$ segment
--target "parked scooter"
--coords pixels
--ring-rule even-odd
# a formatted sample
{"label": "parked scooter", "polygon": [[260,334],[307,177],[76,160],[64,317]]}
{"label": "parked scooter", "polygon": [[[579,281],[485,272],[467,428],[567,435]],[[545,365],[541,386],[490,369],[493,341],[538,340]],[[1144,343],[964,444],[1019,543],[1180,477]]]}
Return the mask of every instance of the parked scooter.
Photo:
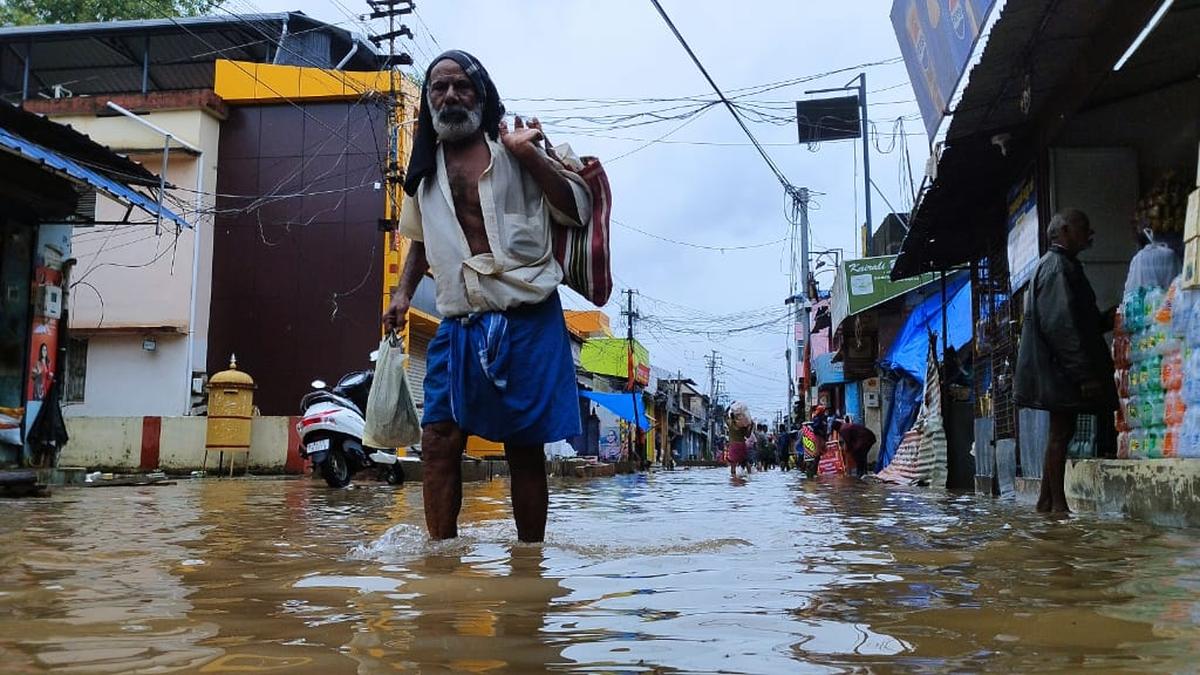
{"label": "parked scooter", "polygon": [[348,373],[330,390],[322,380],[316,380],[312,384],[314,390],[303,397],[301,402],[302,418],[296,427],[301,440],[300,455],[310,460],[329,486],[337,488],[347,486],[355,474],[366,469],[376,469],[380,478],[390,484],[402,484],[405,478],[404,461],[393,450],[365,447],[362,441],[364,432],[367,401],[374,373],[372,369]]}

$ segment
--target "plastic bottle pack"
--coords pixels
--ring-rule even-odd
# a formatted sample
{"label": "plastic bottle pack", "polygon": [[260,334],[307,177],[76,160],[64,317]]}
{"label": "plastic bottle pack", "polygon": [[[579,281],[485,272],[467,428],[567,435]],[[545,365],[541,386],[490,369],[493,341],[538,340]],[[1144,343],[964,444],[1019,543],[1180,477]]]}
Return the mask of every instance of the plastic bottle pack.
{"label": "plastic bottle pack", "polygon": [[1187,409],[1180,433],[1176,456],[1181,457],[1200,457],[1200,407],[1194,406]]}

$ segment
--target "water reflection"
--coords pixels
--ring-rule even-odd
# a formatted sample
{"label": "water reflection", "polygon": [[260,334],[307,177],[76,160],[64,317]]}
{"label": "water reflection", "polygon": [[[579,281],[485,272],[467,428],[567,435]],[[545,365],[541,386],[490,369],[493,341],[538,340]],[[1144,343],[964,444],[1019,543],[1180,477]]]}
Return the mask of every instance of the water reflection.
{"label": "water reflection", "polygon": [[82,671],[323,672],[430,672],[633,671],[816,672],[858,670],[1100,669],[1189,670],[1200,645],[1200,547],[1194,534],[1094,518],[1049,521],[1019,507],[975,497],[804,479],[797,474],[759,473],[732,482],[726,472],[709,469],[555,485],[548,542],[541,546],[516,545],[504,481],[467,485],[460,539],[429,543],[423,533],[419,489],[373,485],[335,491],[307,480],[185,482],[172,487],[62,490],[52,500],[10,502],[0,526],[0,657],[4,672]]}

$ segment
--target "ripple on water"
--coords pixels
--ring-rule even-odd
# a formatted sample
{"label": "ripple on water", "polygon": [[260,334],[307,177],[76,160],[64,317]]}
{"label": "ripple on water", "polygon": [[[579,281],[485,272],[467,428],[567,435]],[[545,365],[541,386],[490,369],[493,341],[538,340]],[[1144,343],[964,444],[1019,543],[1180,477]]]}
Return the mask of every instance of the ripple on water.
{"label": "ripple on water", "polygon": [[140,491],[66,490],[49,500],[11,504],[0,527],[0,671],[151,672],[272,668],[281,672],[539,672],[551,668],[584,672],[788,672],[1121,670],[1192,672],[1200,645],[1200,546],[1195,532],[1166,531],[1113,519],[1046,520],[1022,506],[986,498],[818,480],[773,471],[734,482],[719,469],[554,484],[547,543],[518,545],[507,505],[508,484],[502,481],[466,485],[460,538],[433,542],[424,533],[420,490],[364,485],[336,492],[310,481],[206,481]]}

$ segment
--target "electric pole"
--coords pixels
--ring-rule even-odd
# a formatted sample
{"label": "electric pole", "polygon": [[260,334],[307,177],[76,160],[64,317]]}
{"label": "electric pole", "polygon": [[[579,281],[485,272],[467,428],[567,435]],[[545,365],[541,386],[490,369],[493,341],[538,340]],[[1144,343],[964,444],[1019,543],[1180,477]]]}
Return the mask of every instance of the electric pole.
{"label": "electric pole", "polygon": [[858,95],[860,106],[860,114],[862,129],[865,200],[866,234],[863,238],[864,244],[870,236],[873,226],[871,200],[870,157],[869,146],[869,125],[867,99],[866,76],[865,71],[859,74]]}
{"label": "electric pole", "polygon": [[368,37],[377,48],[385,41],[389,44],[386,60],[389,77],[389,102],[387,115],[389,130],[389,154],[384,172],[388,187],[388,217],[380,224],[390,231],[394,231],[399,220],[398,203],[398,192],[402,183],[402,168],[399,161],[401,150],[399,143],[403,107],[398,95],[396,66],[401,65],[411,65],[413,61],[409,53],[396,53],[396,37],[406,37],[411,40],[414,36],[410,28],[402,24],[397,29],[396,18],[412,13],[415,9],[415,0],[366,0],[372,13],[359,17],[364,20],[388,19],[388,32]]}
{"label": "electric pole", "polygon": [[633,306],[634,289],[626,289],[625,293],[627,298],[626,311],[622,312],[626,319],[627,327],[627,366],[628,374],[627,387],[631,394],[632,400],[633,419],[631,423],[629,440],[630,458],[640,460],[641,454],[637,449],[637,432],[640,428],[639,401],[638,403],[639,394],[636,388],[634,326],[635,322],[639,317]]}
{"label": "electric pole", "polygon": [[809,226],[808,215],[809,193],[808,188],[800,188],[796,197],[797,204],[800,216],[801,277],[805,286],[804,300],[796,302],[795,309],[800,326],[800,332],[795,337],[797,359],[800,366],[800,372],[804,374],[803,390],[799,392],[798,399],[801,403],[802,410],[807,411],[808,380],[807,376],[808,356],[807,346],[811,329],[810,320],[808,291],[809,267]]}
{"label": "electric pole", "polygon": [[717,408],[717,391],[716,370],[719,363],[719,356],[716,350],[712,350],[710,354],[706,359],[709,372],[709,399],[707,429],[707,449],[706,453],[711,456],[713,448],[714,434],[715,415]]}
{"label": "electric pole", "polygon": [[[872,182],[870,176],[870,121],[868,115],[866,73],[862,72],[845,86],[841,87],[812,90],[806,90],[805,94],[814,94],[838,92],[852,90],[856,91],[859,104],[860,124],[859,130],[863,147],[864,201],[866,222],[865,227],[868,237],[873,226],[871,192]],[[864,239],[865,246],[865,237],[855,235],[856,243],[855,249],[857,254],[860,239]],[[851,86],[856,80],[858,85]],[[856,223],[856,229],[860,226]]]}
{"label": "electric pole", "polygon": [[[800,375],[806,375],[808,359],[806,348],[811,329],[809,307],[812,300],[809,265],[809,230],[808,209],[810,194],[808,188],[798,188],[793,192],[791,245],[792,261],[789,274],[790,282],[790,294],[785,303],[793,304],[793,321],[790,325],[793,335],[789,337],[787,353],[788,359],[788,394],[789,408],[794,411],[798,403],[802,414],[807,407],[807,376],[799,384]],[[796,272],[797,260],[800,268],[798,281]],[[793,352],[795,357],[793,366]]]}
{"label": "electric pole", "polygon": [[[674,464],[673,447],[671,447],[670,429],[674,429],[674,424],[670,419],[670,415],[668,410],[668,431],[666,441],[666,452],[664,466],[670,469],[674,469]],[[678,370],[675,384],[676,396],[676,408],[678,412],[677,419],[683,419],[682,386],[682,371]],[[684,433],[685,429],[680,429],[680,436],[685,438]]]}

